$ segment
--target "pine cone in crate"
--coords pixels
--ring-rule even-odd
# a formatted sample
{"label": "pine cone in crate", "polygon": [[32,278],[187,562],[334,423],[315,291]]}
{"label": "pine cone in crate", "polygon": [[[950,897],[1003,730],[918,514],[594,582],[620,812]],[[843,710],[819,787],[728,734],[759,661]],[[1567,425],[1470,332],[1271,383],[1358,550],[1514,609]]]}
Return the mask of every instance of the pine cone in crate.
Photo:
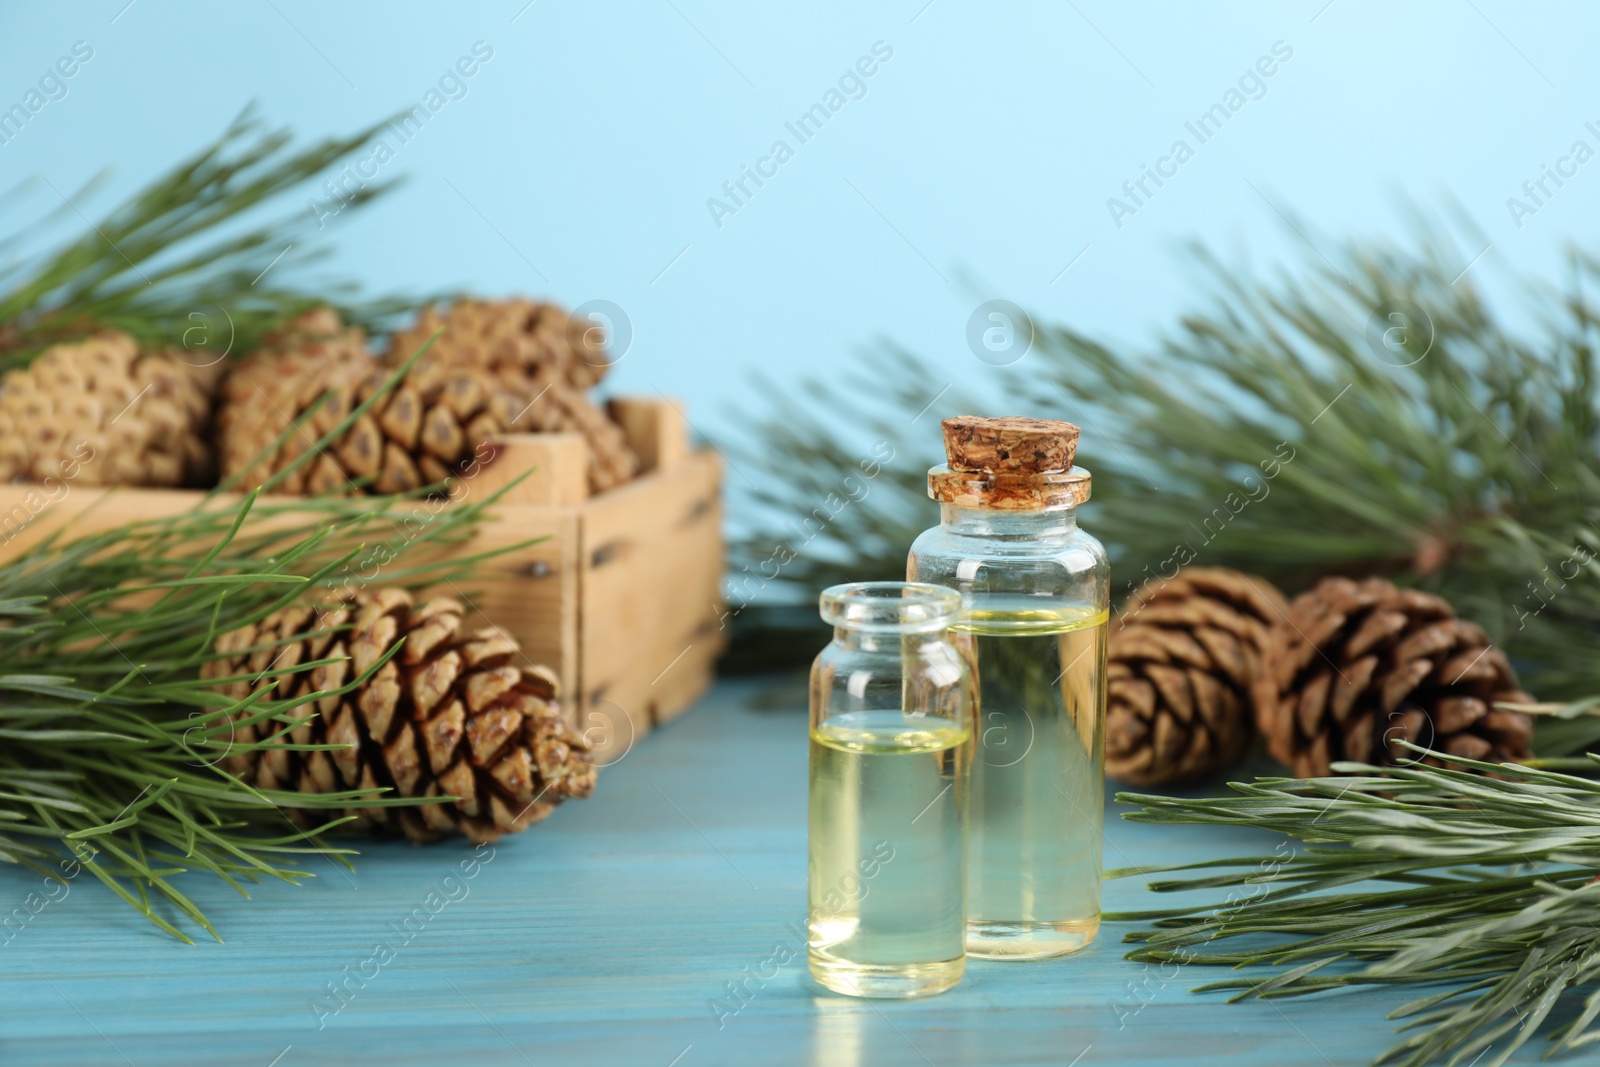
{"label": "pine cone in crate", "polygon": [[1347,760],[1389,765],[1413,762],[1417,754],[1397,743],[1403,740],[1454,755],[1492,762],[1514,761],[1530,757],[1531,721],[1526,715],[1494,709],[1495,701],[1532,702],[1532,697],[1518,691],[1514,670],[1478,624],[1458,618],[1449,603],[1434,595],[1397,587],[1383,579],[1326,578],[1292,602],[1287,619],[1273,631],[1272,670],[1258,678],[1259,725],[1273,756],[1303,777],[1328,775],[1332,761]]}
{"label": "pine cone in crate", "polygon": [[513,430],[540,432],[572,431],[583,434],[588,446],[588,472],[591,492],[600,493],[631,480],[639,465],[620,427],[583,392],[598,382],[609,365],[592,326],[573,319],[553,305],[513,299],[499,302],[461,300],[442,313],[431,307],[423,310],[415,326],[392,335],[386,362],[390,367],[403,365],[438,329],[443,331],[412,369],[422,387],[429,387],[462,370],[485,376],[521,401]]}
{"label": "pine cone in crate", "polygon": [[258,416],[262,422],[277,424],[273,437],[285,427],[286,412],[296,409],[312,375],[348,368],[364,373],[377,368],[368,347],[365,333],[360,327],[346,326],[331,308],[318,308],[286,321],[264,337],[261,351],[236,362],[221,388],[221,400],[229,421],[235,424],[251,416]]}
{"label": "pine cone in crate", "polygon": [[[218,420],[224,478],[242,474],[240,488],[253,489],[293,463],[387,382],[393,371],[383,367],[367,352],[364,335],[358,328],[344,328],[333,313],[324,309],[294,321],[270,347],[246,359],[224,384]],[[310,495],[408,491],[463,473],[485,441],[513,428],[525,402],[484,373],[462,368],[427,377],[414,370],[387,392],[341,436],[279,484],[281,493]],[[279,441],[286,430],[315,406],[306,423]]]}
{"label": "pine cone in crate", "polygon": [[600,334],[588,324],[572,319],[558,306],[515,298],[494,302],[463,298],[442,311],[434,307],[423,308],[415,325],[392,335],[388,359],[392,363],[404,363],[435,331],[444,331],[420,363],[471,367],[496,374],[511,374],[527,378],[558,379],[581,391],[598,384],[611,364],[599,340]]}
{"label": "pine cone in crate", "polygon": [[[295,744],[341,744],[332,751],[257,750],[225,756],[222,766],[256,787],[312,794],[389,787],[386,796],[458,798],[419,806],[354,808],[358,828],[402,833],[417,842],[460,831],[474,841],[491,840],[544,819],[562,799],[589,797],[597,781],[587,742],[563,720],[556,677],[549,669],[530,665],[516,642],[500,629],[465,630],[462,605],[445,597],[419,604],[402,589],[351,594],[323,608],[291,606],[217,640],[220,657],[203,667],[204,678],[235,678],[219,687],[233,700],[249,696],[259,675],[319,659],[338,659],[335,663],[282,677],[270,700],[338,690],[363,675],[403,638],[404,646],[352,692],[300,705],[289,713],[305,720],[287,736]],[[265,723],[236,726],[231,741],[253,744],[281,726]],[[296,820],[308,825],[330,814],[320,809],[297,809]]]}
{"label": "pine cone in crate", "polygon": [[1287,602],[1268,581],[1232,570],[1194,567],[1180,570],[1173,579],[1149,581],[1135,593],[1112,627],[1108,645],[1106,773],[1140,787],[1192,780],[1236,763],[1247,753],[1254,736],[1252,684],[1263,670],[1272,627],[1287,611]]}
{"label": "pine cone in crate", "polygon": [[38,482],[65,476],[84,485],[179,486],[200,483],[213,466],[204,438],[210,422],[216,371],[191,365],[175,353],[141,351],[132,336],[108,330],[80,342],[57,344],[43,351],[28,366],[7,372],[0,382],[0,480]]}

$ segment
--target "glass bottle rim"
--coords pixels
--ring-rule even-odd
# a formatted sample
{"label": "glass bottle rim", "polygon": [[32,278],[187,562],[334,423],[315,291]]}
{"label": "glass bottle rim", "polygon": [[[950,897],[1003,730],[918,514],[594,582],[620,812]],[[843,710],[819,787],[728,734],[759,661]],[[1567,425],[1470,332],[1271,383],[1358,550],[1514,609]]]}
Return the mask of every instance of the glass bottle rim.
{"label": "glass bottle rim", "polygon": [[961,606],[961,596],[956,590],[931,583],[899,581],[869,581],[834,585],[824,590],[819,597],[820,614],[823,620],[834,626],[867,633],[918,633],[945,629],[954,622]]}

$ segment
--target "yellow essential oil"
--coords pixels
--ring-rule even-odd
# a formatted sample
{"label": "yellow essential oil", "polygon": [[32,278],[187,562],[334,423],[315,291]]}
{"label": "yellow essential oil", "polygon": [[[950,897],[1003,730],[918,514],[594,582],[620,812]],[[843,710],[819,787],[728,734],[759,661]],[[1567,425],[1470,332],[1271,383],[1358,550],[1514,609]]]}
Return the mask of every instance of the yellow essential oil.
{"label": "yellow essential oil", "polygon": [[969,659],[979,691],[977,734],[971,776],[966,949],[970,956],[1005,959],[1043,958],[1076,951],[1093,940],[1099,928],[1103,805],[1104,677],[1108,613],[1090,607],[1024,608],[1025,596],[981,599],[951,626],[951,637]]}
{"label": "yellow essential oil", "polygon": [[809,971],[822,986],[851,996],[914,997],[942,992],[959,982],[965,967],[963,946],[967,769],[971,752],[971,732],[966,721],[893,710],[843,712],[812,728],[810,751],[809,897]]}

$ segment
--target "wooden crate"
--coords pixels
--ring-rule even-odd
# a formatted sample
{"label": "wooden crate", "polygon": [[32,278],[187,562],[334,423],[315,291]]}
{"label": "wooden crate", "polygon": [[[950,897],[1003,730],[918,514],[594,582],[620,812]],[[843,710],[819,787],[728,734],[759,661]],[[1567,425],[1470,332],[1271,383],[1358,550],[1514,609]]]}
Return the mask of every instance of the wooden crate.
{"label": "wooden crate", "polygon": [[[507,552],[484,563],[472,579],[435,588],[468,603],[472,625],[500,624],[516,637],[531,660],[558,670],[573,723],[595,743],[600,763],[616,762],[649,730],[685,711],[709,685],[714,661],[722,649],[720,578],[723,564],[719,462],[709,450],[691,450],[681,410],[669,399],[620,398],[609,405],[641,461],[641,475],[627,485],[593,498],[587,494],[584,440],[577,434],[517,434],[495,440],[493,457],[462,483],[458,500],[481,499],[530,470],[534,471],[495,504],[471,541],[455,550],[473,554],[539,537],[541,542]],[[0,562],[8,560],[75,518],[74,530],[95,531],[187,510],[204,495],[192,490],[71,488],[57,500],[43,502],[36,486],[0,484]],[[381,567],[357,578],[381,585]],[[418,523],[437,510],[418,508]]]}

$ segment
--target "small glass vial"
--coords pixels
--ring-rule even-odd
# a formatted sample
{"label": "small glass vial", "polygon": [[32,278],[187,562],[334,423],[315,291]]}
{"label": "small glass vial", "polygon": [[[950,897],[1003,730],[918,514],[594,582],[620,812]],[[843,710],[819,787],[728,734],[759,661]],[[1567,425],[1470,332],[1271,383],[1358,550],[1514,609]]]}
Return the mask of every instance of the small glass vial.
{"label": "small glass vial", "polygon": [[953,590],[918,583],[874,582],[834,586],[821,593],[821,616],[835,627],[833,640],[817,657],[811,671],[808,956],[810,973],[823,987],[847,995],[902,998],[936,994],[956,985],[964,971],[967,790],[971,748],[973,691],[965,660],[946,632],[961,603]]}
{"label": "small glass vial", "polygon": [[1104,788],[1103,749],[1109,570],[1103,546],[1077,526],[1076,507],[1089,498],[1090,474],[1073,463],[1079,428],[1069,423],[1035,419],[958,417],[943,422],[948,464],[929,470],[929,495],[941,505],[941,524],[917,537],[909,553],[908,578],[957,588],[964,603],[951,635],[970,663],[979,690],[970,812],[967,950],[975,958],[1036,959],[1071,953],[1091,943],[1099,928]]}

